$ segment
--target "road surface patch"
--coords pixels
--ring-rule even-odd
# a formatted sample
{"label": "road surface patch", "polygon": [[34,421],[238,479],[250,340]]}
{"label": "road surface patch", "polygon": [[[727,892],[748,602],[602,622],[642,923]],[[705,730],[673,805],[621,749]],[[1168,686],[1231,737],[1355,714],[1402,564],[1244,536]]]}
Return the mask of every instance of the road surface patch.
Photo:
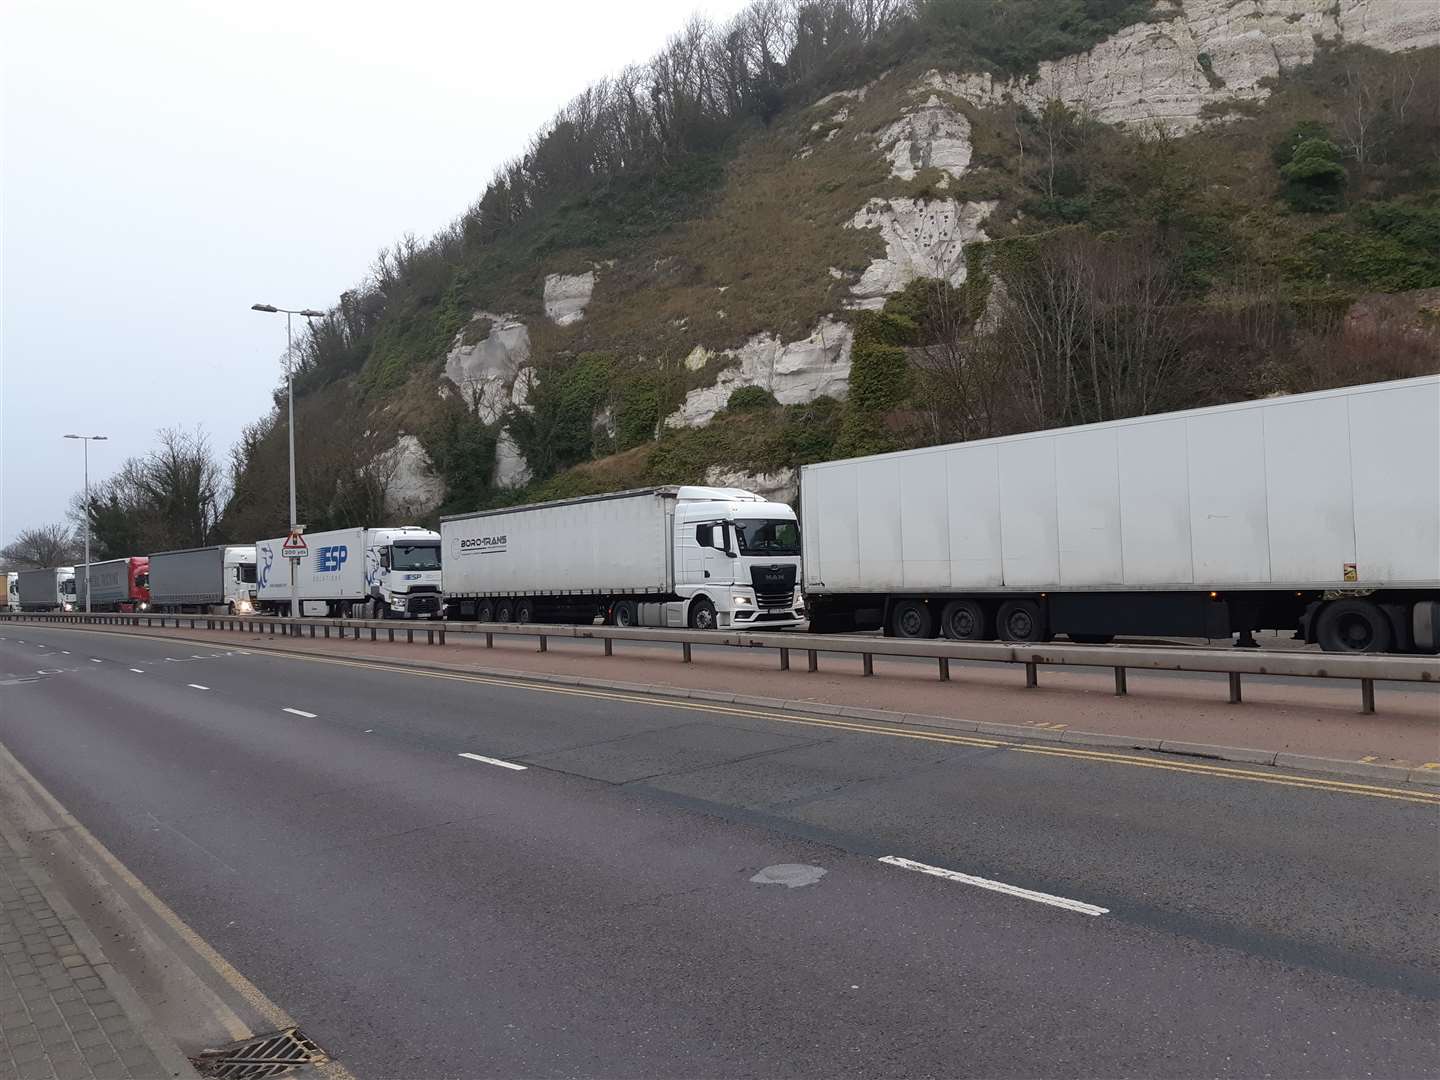
{"label": "road surface patch", "polygon": [[1108,914],[1109,909],[1075,900],[1023,888],[994,880],[974,876],[922,863],[896,856],[885,856],[878,860],[882,863],[960,883],[1092,916]]}
{"label": "road surface patch", "polygon": [[527,771],[527,766],[481,755],[461,752],[458,756],[472,760],[516,771]]}
{"label": "road surface patch", "polygon": [[749,879],[753,883],[764,885],[781,885],[791,889],[817,884],[828,871],[821,867],[808,864],[777,864],[763,869]]}

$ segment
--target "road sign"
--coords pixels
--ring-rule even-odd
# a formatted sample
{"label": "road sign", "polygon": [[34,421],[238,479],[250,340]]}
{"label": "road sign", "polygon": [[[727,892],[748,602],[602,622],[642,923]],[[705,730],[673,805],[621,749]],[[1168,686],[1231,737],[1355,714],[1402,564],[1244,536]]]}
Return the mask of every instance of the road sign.
{"label": "road sign", "polygon": [[295,560],[303,559],[308,553],[308,546],[303,536],[298,532],[292,532],[282,546],[282,553],[285,557]]}

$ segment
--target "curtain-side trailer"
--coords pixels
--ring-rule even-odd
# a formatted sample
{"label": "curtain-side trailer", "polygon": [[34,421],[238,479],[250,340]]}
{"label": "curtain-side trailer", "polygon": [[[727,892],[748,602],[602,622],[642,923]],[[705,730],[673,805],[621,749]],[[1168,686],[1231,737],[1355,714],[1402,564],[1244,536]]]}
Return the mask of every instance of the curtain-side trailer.
{"label": "curtain-side trailer", "polygon": [[147,557],[130,557],[103,561],[75,567],[77,606],[83,609],[87,602],[87,583],[89,592],[88,599],[91,610],[99,612],[130,612],[147,610],[149,606],[149,561]]}
{"label": "curtain-side trailer", "polygon": [[681,486],[644,489],[449,517],[441,520],[446,606],[451,617],[481,621],[591,623],[598,617],[613,625],[681,626],[702,629],[764,626],[771,629],[793,627],[803,621],[803,598],[799,587],[800,537],[793,509],[738,489]]}
{"label": "curtain-side trailer", "polygon": [[894,636],[1039,642],[1059,633],[1079,642],[1104,642],[1120,634],[1222,638],[1264,629],[1289,630],[1329,651],[1440,652],[1440,376],[1423,377],[806,466],[802,471],[801,518],[806,528],[805,579],[814,630],[825,633],[881,627]]}
{"label": "curtain-side trailer", "polygon": [[149,558],[149,581],[152,607],[157,611],[242,614],[254,611],[256,570],[254,546],[219,545],[208,547],[151,554]]}
{"label": "curtain-side trailer", "polygon": [[70,611],[74,609],[75,594],[74,589],[75,572],[73,566],[19,571],[17,578],[17,593],[21,610],[31,612]]}

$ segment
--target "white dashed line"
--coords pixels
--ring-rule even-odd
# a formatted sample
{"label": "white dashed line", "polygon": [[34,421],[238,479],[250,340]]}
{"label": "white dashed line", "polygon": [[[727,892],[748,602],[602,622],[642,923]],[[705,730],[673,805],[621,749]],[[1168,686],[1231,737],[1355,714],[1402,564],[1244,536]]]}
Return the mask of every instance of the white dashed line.
{"label": "white dashed line", "polygon": [[63,655],[69,655],[71,654],[69,650],[63,650],[61,651]]}
{"label": "white dashed line", "polygon": [[90,658],[90,662],[97,663],[103,663],[103,660],[95,658]]}
{"label": "white dashed line", "polygon": [[287,713],[305,718],[316,718],[318,714],[288,707],[286,707],[281,710]]}
{"label": "white dashed line", "polygon": [[191,688],[203,691],[208,691],[210,688],[207,686],[192,683],[187,685]]}
{"label": "white dashed line", "polygon": [[142,669],[134,668],[130,668],[129,670],[134,673],[144,673]]}
{"label": "white dashed line", "polygon": [[528,767],[526,766],[471,753],[460,753],[458,756],[472,760],[516,771],[525,771]]}
{"label": "white dashed line", "polygon": [[883,863],[969,885],[1093,916],[1108,914],[1108,909],[1070,899],[1030,890],[992,880],[965,874],[895,856],[886,856],[877,860]]}

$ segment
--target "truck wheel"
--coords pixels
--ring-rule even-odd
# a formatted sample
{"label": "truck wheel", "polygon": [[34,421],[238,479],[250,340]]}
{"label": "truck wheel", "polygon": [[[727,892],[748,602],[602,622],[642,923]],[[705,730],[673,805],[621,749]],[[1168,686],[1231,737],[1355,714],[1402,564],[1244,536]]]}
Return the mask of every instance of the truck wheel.
{"label": "truck wheel", "polygon": [[715,605],[706,597],[702,596],[694,600],[690,608],[688,621],[690,628],[697,630],[715,630],[717,623]]}
{"label": "truck wheel", "polygon": [[935,633],[933,619],[929,606],[921,600],[902,600],[895,605],[892,612],[892,624],[893,636],[912,639],[933,637]]}
{"label": "truck wheel", "polygon": [[1392,641],[1392,630],[1386,615],[1372,601],[1351,598],[1332,601],[1321,610],[1317,625],[1317,638],[1324,651],[1339,652],[1384,652],[1390,649]]}
{"label": "truck wheel", "polygon": [[638,623],[638,617],[635,602],[626,600],[621,600],[614,603],[611,608],[609,621],[611,625],[622,628],[635,627]]}
{"label": "truck wheel", "polygon": [[522,624],[526,624],[534,622],[534,603],[529,599],[521,599],[516,602],[514,610],[514,622]]}
{"label": "truck wheel", "polygon": [[943,610],[941,620],[942,632],[947,639],[962,641],[978,641],[989,640],[993,637],[988,612],[979,601],[967,599],[950,601]]}
{"label": "truck wheel", "polygon": [[495,609],[495,621],[503,624],[513,622],[514,606],[511,600],[502,598],[496,602]]}
{"label": "truck wheel", "polygon": [[998,612],[997,628],[1001,639],[1009,642],[1032,643],[1044,641],[1046,636],[1039,604],[1031,600],[1014,600],[1003,603]]}
{"label": "truck wheel", "polygon": [[490,600],[486,599],[480,601],[475,610],[475,621],[482,623],[489,623],[495,621],[495,606]]}

